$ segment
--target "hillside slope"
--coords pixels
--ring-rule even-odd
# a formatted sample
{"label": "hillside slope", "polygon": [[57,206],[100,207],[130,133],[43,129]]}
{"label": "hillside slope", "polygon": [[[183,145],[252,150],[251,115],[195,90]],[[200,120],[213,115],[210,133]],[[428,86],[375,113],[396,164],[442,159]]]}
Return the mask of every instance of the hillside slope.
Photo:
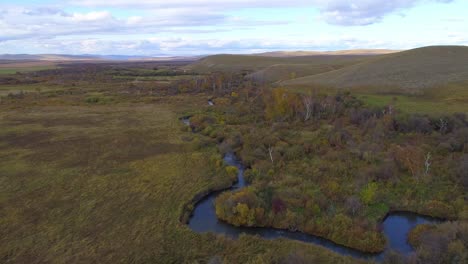
{"label": "hillside slope", "polygon": [[232,71],[242,71],[253,72],[263,70],[268,67],[280,68],[288,70],[287,76],[295,71],[299,71],[298,68],[306,68],[310,67],[314,68],[310,74],[313,74],[317,72],[317,67],[324,67],[328,70],[337,68],[333,67],[341,68],[345,65],[349,65],[357,63],[369,58],[367,55],[326,55],[306,56],[284,57],[257,56],[253,55],[212,55],[204,58],[187,67],[191,70],[199,72]]}
{"label": "hillside slope", "polygon": [[247,75],[247,77],[257,81],[264,81],[270,83],[298,78],[311,75],[318,74],[339,69],[345,66],[350,65],[357,62],[352,61],[347,63],[319,64],[318,65],[312,64],[277,64],[269,66],[263,69],[259,70]]}
{"label": "hillside slope", "polygon": [[326,55],[378,55],[394,53],[399,52],[398,50],[378,49],[357,49],[353,50],[349,50],[327,51],[277,51],[254,54],[258,56],[277,57],[288,57],[303,56]]}
{"label": "hillside slope", "polygon": [[313,85],[317,85],[338,88],[351,88],[358,87],[387,89],[387,88],[404,90],[412,93],[427,88],[468,81],[468,47],[464,46],[434,46],[415,49],[387,55],[372,58],[366,61],[337,70],[287,81],[281,82],[282,85],[290,87],[304,87]]}

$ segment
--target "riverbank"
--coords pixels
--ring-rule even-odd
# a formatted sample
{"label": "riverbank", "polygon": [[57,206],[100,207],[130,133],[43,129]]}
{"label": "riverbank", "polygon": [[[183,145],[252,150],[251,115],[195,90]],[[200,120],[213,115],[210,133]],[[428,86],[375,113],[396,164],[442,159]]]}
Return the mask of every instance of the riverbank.
{"label": "riverbank", "polygon": [[[395,212],[388,215],[382,223],[384,227],[384,232],[389,243],[386,248],[379,252],[368,252],[337,243],[329,239],[311,234],[279,228],[269,227],[252,227],[234,226],[218,218],[215,212],[214,200],[223,192],[219,190],[207,194],[204,198],[197,197],[197,202],[191,214],[188,224],[191,229],[199,233],[211,232],[226,235],[230,237],[237,238],[241,234],[259,235],[263,238],[269,239],[286,238],[322,246],[340,254],[368,260],[382,260],[385,253],[393,250],[397,250],[405,254],[409,254],[412,250],[407,241],[407,233],[418,224],[438,223],[439,220],[408,213]],[[239,168],[238,179],[236,182],[243,181],[243,167],[239,160],[230,158],[227,164],[231,166],[235,166]],[[235,187],[237,191],[245,187],[244,183],[242,186],[232,186],[224,189],[224,191],[231,190]],[[402,221],[406,221],[406,224],[402,224]]]}

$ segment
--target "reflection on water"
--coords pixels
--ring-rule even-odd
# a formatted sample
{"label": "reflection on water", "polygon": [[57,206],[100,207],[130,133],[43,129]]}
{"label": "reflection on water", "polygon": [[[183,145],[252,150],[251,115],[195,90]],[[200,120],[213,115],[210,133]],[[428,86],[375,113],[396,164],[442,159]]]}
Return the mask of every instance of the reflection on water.
{"label": "reflection on water", "polygon": [[[189,221],[189,227],[194,231],[199,233],[210,232],[227,235],[228,237],[237,238],[241,233],[260,236],[265,239],[286,238],[323,246],[335,252],[345,255],[355,256],[353,257],[381,260],[385,252],[380,254],[371,254],[338,245],[329,240],[315,236],[302,233],[275,229],[273,228],[258,228],[238,227],[219,221],[216,216],[214,204],[215,199],[222,192],[218,192],[210,195],[198,203],[193,211],[193,215]],[[386,251],[390,249],[398,251],[405,254],[412,252],[412,248],[407,241],[407,233],[418,224],[429,223],[438,223],[438,220],[428,217],[420,216],[415,214],[403,213],[394,213],[387,217],[383,223],[383,231],[387,238],[388,242]],[[240,161],[236,158],[234,154],[230,153],[225,155],[224,159],[227,164],[231,166],[235,166],[239,169],[238,176],[238,181],[231,189],[231,191],[245,187],[246,185],[243,175],[244,169]]]}

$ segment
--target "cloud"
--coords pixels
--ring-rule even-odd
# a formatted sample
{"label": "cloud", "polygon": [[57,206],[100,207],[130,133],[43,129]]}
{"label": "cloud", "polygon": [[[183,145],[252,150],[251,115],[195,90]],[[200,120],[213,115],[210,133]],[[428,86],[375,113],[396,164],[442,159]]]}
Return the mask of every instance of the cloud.
{"label": "cloud", "polygon": [[[210,0],[132,0],[115,0],[111,1],[97,0],[71,0],[65,3],[83,7],[81,12],[67,12],[58,4],[54,6],[38,6],[24,7],[11,5],[5,5],[0,12],[0,33],[2,40],[38,37],[56,37],[78,35],[101,34],[153,34],[170,33],[179,34],[183,32],[192,33],[205,33],[209,32],[251,28],[268,25],[284,25],[290,23],[290,21],[273,18],[266,20],[238,17],[234,16],[230,11],[241,9],[290,7],[317,7],[321,13],[321,19],[329,24],[351,26],[372,24],[380,21],[387,14],[410,7],[419,2],[451,2],[451,0],[319,0],[259,0],[255,1],[247,0],[223,0],[214,2]],[[109,10],[120,10],[134,9],[137,15],[129,17],[118,17],[105,8],[115,8]]]}
{"label": "cloud", "polygon": [[288,1],[280,0],[258,0],[254,1],[250,0],[220,0],[216,1],[208,0],[174,0],[170,1],[162,0],[115,0],[111,1],[101,0],[70,0],[68,3],[79,6],[94,7],[118,7],[138,9],[162,9],[185,8],[209,9],[213,10],[218,9],[228,9],[251,8],[270,8],[279,7],[310,6],[310,1],[306,0],[292,0]]}
{"label": "cloud", "polygon": [[[301,39],[263,38],[222,39],[212,38],[198,39],[190,37],[153,37],[134,40],[105,40],[97,38],[77,39],[43,39],[39,41],[29,42],[26,43],[22,40],[11,40],[0,42],[0,53],[9,53],[4,51],[16,49],[17,53],[50,53],[83,54],[142,55],[148,56],[165,55],[192,55],[226,53],[250,53],[267,51],[286,50],[330,50],[360,48],[385,48],[390,43],[383,41],[377,41],[370,39],[360,39],[347,36],[338,36],[334,37],[326,36],[314,36],[313,38]],[[396,45],[402,45],[400,42]]]}
{"label": "cloud", "polygon": [[315,7],[320,10],[322,19],[329,24],[347,26],[359,26],[373,24],[382,20],[384,16],[394,12],[403,10],[412,7],[418,3],[431,2],[449,3],[454,0],[311,0],[307,1],[301,0],[292,0],[288,1],[280,0],[259,0],[255,1],[247,0],[220,0],[215,2],[210,0],[174,0],[170,1],[160,0],[115,0],[111,1],[97,0],[71,0],[71,4],[90,7],[121,7],[137,9],[150,9],[155,10],[168,9],[189,8],[193,11],[198,10],[209,10],[214,11],[240,9],[265,8],[292,7]]}
{"label": "cloud", "polygon": [[[359,48],[387,48],[414,47],[416,43],[433,44],[435,39],[466,43],[466,34],[460,28],[448,38],[445,30],[437,33],[430,31],[427,39],[419,41],[421,35],[409,40],[403,39],[394,42],[389,38],[383,40],[367,39],[366,33],[356,37],[348,28],[328,27],[329,30],[315,32],[312,40],[304,33],[292,33],[296,37],[291,38],[286,27],[278,27],[278,32],[272,32],[272,26],[293,24],[299,21],[288,21],[288,16],[265,16],[266,12],[256,17],[257,12],[264,12],[264,8],[272,8],[274,14],[286,7],[312,11],[310,21],[317,21],[317,13],[312,13],[313,6],[318,12],[323,25],[316,28],[325,27],[322,22],[343,26],[363,26],[379,22],[387,15],[393,13],[403,13],[405,9],[429,2],[451,2],[451,0],[285,0],[221,0],[215,2],[211,0],[173,0],[169,1],[149,0],[81,0],[65,0],[49,6],[40,4],[20,6],[13,4],[0,4],[0,53],[36,52],[49,53],[103,53],[149,55],[154,54],[179,54],[240,53],[275,50],[302,49],[336,49]],[[345,31],[350,36],[338,36]],[[248,31],[246,35],[242,35],[244,30]],[[265,37],[254,38],[251,35]]]}
{"label": "cloud", "polygon": [[113,20],[113,18],[110,12],[106,11],[103,11],[99,12],[80,13],[76,13],[72,14],[71,19],[76,22],[96,21],[104,21]]}
{"label": "cloud", "polygon": [[161,10],[141,11],[140,15],[127,17],[116,17],[109,11],[104,10],[84,12],[66,12],[60,9],[43,7],[38,8],[10,7],[0,13],[0,33],[2,40],[38,37],[47,38],[96,34],[116,35],[123,34],[134,35],[138,34],[185,33],[198,33],[221,32],[225,30],[232,30],[238,28],[253,28],[263,25],[269,25],[288,24],[288,21],[272,19],[268,20],[259,20],[230,16],[210,10],[194,10],[186,7],[182,8],[168,8]]}
{"label": "cloud", "polygon": [[312,1],[317,5],[321,12],[323,20],[330,24],[346,26],[358,26],[374,24],[381,21],[385,15],[408,8],[412,7],[419,2],[437,2],[448,3],[454,0],[346,0],[316,0]]}

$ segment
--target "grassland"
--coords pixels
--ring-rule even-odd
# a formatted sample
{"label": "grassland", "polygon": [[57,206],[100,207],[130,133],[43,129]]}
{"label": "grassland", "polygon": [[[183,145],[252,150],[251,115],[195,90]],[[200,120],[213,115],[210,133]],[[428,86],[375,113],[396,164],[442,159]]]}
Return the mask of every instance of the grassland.
{"label": "grassland", "polygon": [[34,92],[32,93],[42,92],[57,91],[62,90],[65,88],[62,86],[56,86],[40,84],[39,82],[39,84],[19,85],[0,85],[0,97],[3,96],[12,95],[30,92],[28,93]]}
{"label": "grassland", "polygon": [[284,87],[300,93],[309,93],[314,90],[318,90],[323,93],[333,94],[338,90],[352,91],[370,106],[384,106],[393,103],[400,111],[410,113],[428,113],[434,115],[458,112],[466,113],[468,101],[468,69],[465,64],[468,59],[468,48],[459,46],[438,46],[422,48],[384,55],[372,56],[352,56],[336,55],[279,57],[269,56],[222,55],[209,56],[186,68],[197,72],[230,71],[243,71],[249,73],[246,77],[262,84],[273,84],[277,87]]}
{"label": "grassland", "polygon": [[18,72],[31,72],[43,70],[54,69],[58,67],[52,66],[33,66],[31,67],[20,67],[4,68],[0,68],[0,75],[14,74]]}
{"label": "grassland", "polygon": [[[190,133],[178,119],[189,113],[214,113],[212,108],[224,109],[220,115],[231,115],[231,119],[218,119],[220,128],[228,121],[235,125],[262,119],[264,109],[257,113],[255,109],[273,101],[254,96],[258,90],[238,93],[222,89],[232,89],[231,85],[218,85],[215,92],[208,78],[203,80],[204,86],[190,80],[179,65],[163,67],[159,64],[107,64],[78,64],[52,72],[13,75],[20,81],[37,80],[37,84],[0,85],[0,262],[11,263],[298,263],[359,263],[359,260],[341,256],[321,247],[283,239],[271,241],[245,235],[236,240],[213,234],[198,234],[193,232],[180,220],[194,197],[211,189],[228,186],[231,179],[218,171],[211,161],[221,159],[221,152],[216,147],[216,139]],[[382,106],[391,102],[401,111],[431,113],[466,112],[468,94],[463,83],[449,85],[444,89],[425,89],[423,93],[410,95],[398,92],[386,93],[363,89],[358,91],[359,97],[371,106]],[[328,174],[320,177],[321,170],[299,175],[316,175],[310,186],[316,188],[319,181],[328,181],[324,193],[332,197],[344,195],[339,189],[345,187],[334,182]],[[345,164],[335,161],[344,151],[331,150],[328,157],[319,152],[315,157],[323,157],[322,165],[330,166],[331,170],[343,169]],[[320,122],[312,122],[303,134],[288,136],[290,140],[297,137],[297,145],[303,146],[303,140],[311,140],[317,137],[314,126],[320,126]],[[252,140],[243,142],[254,146],[274,135],[267,127],[262,133],[250,130]],[[223,68],[242,69],[258,57],[241,57],[235,66],[225,65],[220,68],[205,65],[209,71]],[[292,189],[304,183],[288,176],[281,185]],[[425,188],[423,194],[432,194],[435,188],[451,195],[444,181],[434,188]],[[385,214],[378,202],[367,211],[372,217]],[[251,159],[269,168],[269,157],[262,154]],[[298,151],[280,142],[277,147],[285,149],[292,158]],[[201,131],[211,137],[224,136],[211,128]],[[207,106],[207,99],[215,96],[204,92],[216,93],[216,107]],[[411,180],[398,187],[419,191]],[[234,136],[228,142],[237,143],[233,127],[228,128],[226,135]],[[322,136],[329,136],[332,125],[324,125]],[[313,143],[318,145],[341,139],[333,136],[326,140]],[[344,169],[336,174],[336,182],[340,181],[348,170]],[[376,132],[372,138],[378,147],[383,143]],[[276,61],[276,57],[263,64],[253,65],[252,70]],[[321,194],[317,200],[327,204],[331,201]],[[212,76],[215,84],[228,75]],[[367,150],[362,148],[363,158],[372,159]],[[205,118],[206,126],[212,126],[213,118]],[[252,119],[246,108],[261,117]],[[241,156],[246,161],[251,152],[246,150]],[[299,57],[294,63],[302,64],[307,58]],[[239,106],[236,111],[227,103],[231,101]],[[301,167],[289,162],[293,172]],[[289,110],[277,107],[273,114]],[[294,91],[309,92],[310,86]],[[242,96],[253,102],[242,104]],[[350,128],[351,132],[362,138],[357,130]],[[310,168],[315,168],[317,160],[312,160]],[[141,78],[145,81],[140,83],[133,81]],[[290,97],[276,96],[278,100]],[[277,106],[289,106],[280,102]],[[363,138],[361,142],[372,142]]]}
{"label": "grassland", "polygon": [[302,56],[325,55],[378,55],[394,53],[398,52],[398,50],[374,49],[356,49],[352,50],[348,50],[328,51],[277,51],[254,54],[259,56],[276,57],[293,57]]}
{"label": "grassland", "polygon": [[352,88],[365,87],[372,88],[376,91],[391,91],[398,89],[408,94],[417,94],[426,89],[462,82],[468,80],[468,68],[465,63],[468,59],[468,47],[458,46],[438,46],[434,47],[425,47],[377,57],[373,57],[361,63],[356,64],[337,70],[315,75],[308,76],[287,81],[281,84],[288,87],[301,87],[317,85],[341,88]]}
{"label": "grassland", "polygon": [[393,92],[381,92],[372,88],[339,89],[332,87],[328,87],[314,86],[287,88],[289,91],[300,94],[310,94],[314,93],[331,95],[339,91],[347,91],[352,93],[369,106],[378,107],[384,107],[390,105],[394,106],[399,111],[405,113],[412,113],[427,114],[435,116],[454,113],[468,113],[468,87],[465,83],[447,85],[442,88],[437,87],[426,90],[420,94],[413,95],[407,94],[396,88]]}
{"label": "grassland", "polygon": [[365,94],[357,96],[370,106],[382,107],[388,105],[393,105],[402,112],[411,113],[424,113],[434,115],[438,115],[450,113],[468,113],[467,101],[451,101],[444,98],[420,98],[416,96],[394,95]]}
{"label": "grassland", "polygon": [[331,66],[338,65],[350,65],[361,61],[368,58],[370,56],[350,55],[346,55],[342,56],[338,55],[330,56],[323,55],[311,56],[283,57],[253,56],[255,55],[215,55],[211,56],[208,56],[189,66],[186,69],[197,72],[203,73],[220,71],[231,72],[237,72],[244,71],[250,73],[261,70],[274,65],[295,65],[299,64],[301,65],[322,66],[327,69]]}
{"label": "grassland", "polygon": [[[228,183],[229,179],[213,172],[209,157],[220,157],[213,147],[198,149],[199,141],[185,129],[178,119],[184,113],[206,107],[206,95],[157,96],[122,94],[121,88],[131,84],[115,79],[111,84],[93,81],[86,85],[58,86],[52,91],[40,91],[25,84],[15,88],[27,91],[22,97],[3,97],[0,106],[0,262],[10,263],[205,263],[209,261],[233,263],[283,263],[304,259],[321,263],[357,263],[353,259],[340,256],[322,248],[286,240],[268,241],[250,236],[242,236],[238,241],[211,234],[196,234],[179,221],[185,206],[197,194]],[[87,98],[99,98],[95,102]],[[8,90],[16,89],[9,85]]]}
{"label": "grassland", "polygon": [[269,83],[278,82],[298,78],[305,76],[317,74],[326,72],[338,69],[343,67],[347,65],[346,63],[341,64],[337,63],[335,64],[321,64],[317,65],[303,64],[278,64],[272,65],[266,68],[252,73],[247,76],[248,78]]}
{"label": "grassland", "polygon": [[0,75],[6,75],[15,74],[18,72],[23,72],[21,73],[39,71],[43,70],[54,69],[58,67],[58,62],[48,61],[26,60],[22,60],[18,61],[14,60],[0,60]]}

